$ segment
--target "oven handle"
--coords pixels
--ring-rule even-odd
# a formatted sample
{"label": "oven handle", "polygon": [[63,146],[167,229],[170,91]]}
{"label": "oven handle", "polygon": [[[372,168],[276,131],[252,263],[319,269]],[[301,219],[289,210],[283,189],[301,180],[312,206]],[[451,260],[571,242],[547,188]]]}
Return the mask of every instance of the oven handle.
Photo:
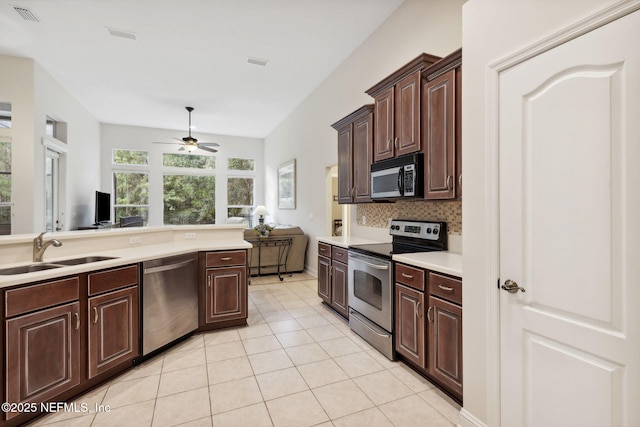
{"label": "oven handle", "polygon": [[353,316],[353,318],[359,322],[362,325],[368,329],[373,333],[380,337],[386,338],[390,336],[387,334],[382,334],[378,332],[373,329],[367,324],[361,320],[356,316]]}
{"label": "oven handle", "polygon": [[389,265],[385,263],[386,264],[374,264],[367,261],[361,257],[357,257],[359,256],[353,254],[349,254],[349,258],[365,264],[366,265],[379,270],[387,270],[389,269]]}

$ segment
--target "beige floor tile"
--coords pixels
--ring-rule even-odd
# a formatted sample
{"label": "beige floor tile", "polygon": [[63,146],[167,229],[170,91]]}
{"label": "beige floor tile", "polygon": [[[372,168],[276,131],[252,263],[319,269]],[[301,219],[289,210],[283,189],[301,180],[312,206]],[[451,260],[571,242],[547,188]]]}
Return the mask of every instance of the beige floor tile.
{"label": "beige floor tile", "polygon": [[245,427],[249,426],[254,427],[269,427],[274,426],[272,422],[264,402],[263,402],[230,411],[214,415],[213,418],[213,423],[215,426],[230,427]]}
{"label": "beige floor tile", "polygon": [[337,357],[358,352],[363,350],[352,341],[352,340],[345,336],[339,337],[322,341],[318,344],[332,357]]}
{"label": "beige floor tile", "polygon": [[276,300],[276,301],[263,304],[256,304],[256,307],[260,313],[264,316],[268,314],[273,313],[286,312],[286,310],[282,304]]}
{"label": "beige floor tile", "polygon": [[375,349],[372,348],[366,351],[367,354],[372,357],[372,358],[386,369],[392,369],[397,367],[400,362],[396,361],[393,361],[389,359],[379,351]]}
{"label": "beige floor tile", "polygon": [[318,342],[328,340],[345,336],[345,335],[334,326],[330,324],[306,329],[309,334]]}
{"label": "beige floor tile", "polygon": [[397,378],[385,370],[352,379],[376,405],[378,405],[412,395],[413,391],[405,385]]}
{"label": "beige floor tile", "polygon": [[374,404],[358,386],[351,380],[344,381],[312,389],[314,394],[331,419],[335,419],[364,410],[375,406]]}
{"label": "beige floor tile", "polygon": [[322,315],[316,314],[318,315],[303,317],[296,320],[300,323],[302,327],[306,329],[313,328],[317,328],[315,327],[330,325],[330,322],[325,319]]}
{"label": "beige floor tile", "polygon": [[260,312],[267,323],[271,323],[280,321],[289,320],[293,319],[293,318],[286,309],[282,308],[282,309],[269,312]]}
{"label": "beige floor tile", "polygon": [[[101,404],[110,385],[106,384],[80,396],[71,402],[79,409],[77,412],[73,411],[62,411],[50,414],[41,418],[32,425],[40,425],[51,424],[75,418],[86,418],[91,410],[91,419],[95,414],[95,410],[96,406]],[[82,421],[79,420],[76,422],[81,423],[88,421],[86,419]],[[82,411],[86,408],[85,412]]]}
{"label": "beige floor tile", "polygon": [[273,332],[270,327],[266,324],[259,324],[257,325],[252,325],[238,330],[239,336],[243,340],[260,337],[264,336],[273,335]]}
{"label": "beige floor tile", "polygon": [[164,359],[164,354],[159,354],[150,359],[146,360],[141,364],[134,367],[125,373],[115,379],[115,381],[125,381],[138,378],[160,374],[162,372],[162,368]]}
{"label": "beige floor tile", "polygon": [[282,349],[269,352],[261,353],[249,356],[249,360],[253,369],[255,375],[286,368],[294,366],[292,362],[285,351]]}
{"label": "beige floor tile", "polygon": [[239,329],[229,329],[227,330],[211,331],[204,334],[204,338],[205,346],[208,346],[226,343],[238,341],[240,340]]}
{"label": "beige floor tile", "polygon": [[176,425],[191,421],[198,420],[211,415],[209,403],[209,392],[207,387],[197,389],[158,398],[156,404],[153,421],[153,426],[156,427]]}
{"label": "beige floor tile", "polygon": [[205,347],[206,353],[206,362],[209,363],[245,356],[246,354],[244,347],[241,341],[237,341],[225,343],[209,346]]}
{"label": "beige floor tile", "polygon": [[339,366],[352,378],[383,370],[384,368],[368,354],[365,351],[360,352],[338,357],[334,359]]}
{"label": "beige floor tile", "polygon": [[212,418],[209,416],[192,421],[180,424],[179,423],[179,427],[212,427],[213,425]]}
{"label": "beige floor tile", "polygon": [[435,409],[415,394],[392,402],[381,405],[378,407],[384,415],[388,418],[396,425],[406,427],[422,427],[426,426],[433,427],[451,427],[452,423]]}
{"label": "beige floor tile", "polygon": [[247,355],[262,353],[279,349],[283,348],[282,347],[279,340],[273,335],[266,336],[244,340],[243,339],[243,344]]}
{"label": "beige floor tile", "polygon": [[329,359],[323,361],[315,362],[300,366],[297,366],[297,368],[307,383],[312,389],[318,387],[337,382],[343,381],[349,378],[347,374],[336,364],[334,360]]}
{"label": "beige floor tile", "polygon": [[456,424],[460,424],[462,420],[460,414],[461,407],[448,396],[446,396],[443,392],[436,388],[431,389],[420,393],[418,395],[453,423]]}
{"label": "beige floor tile", "polygon": [[275,334],[299,330],[302,330],[303,328],[295,319],[291,318],[291,319],[276,321],[269,322],[269,325]]}
{"label": "beige floor tile", "polygon": [[90,427],[95,418],[95,414],[90,414],[77,417],[59,420],[54,421],[51,415],[44,417],[39,419],[33,423],[27,424],[30,427],[37,427],[41,426],[54,427]]}
{"label": "beige floor tile", "polygon": [[316,343],[312,342],[313,343],[287,348],[285,350],[295,365],[297,366],[328,359],[331,357]]}
{"label": "beige floor tile", "polygon": [[253,371],[249,361],[248,357],[244,356],[242,357],[214,362],[207,365],[208,376],[209,384],[211,385],[219,383],[253,376]]}
{"label": "beige floor tile", "polygon": [[281,304],[288,310],[303,308],[309,307],[308,306],[302,299],[297,296],[293,294],[292,293],[292,298],[288,300],[281,300]]}
{"label": "beige floor tile", "polygon": [[307,317],[316,315],[317,313],[310,307],[305,303],[304,302],[305,305],[301,307],[297,308],[288,309],[289,313],[295,318]]}
{"label": "beige floor tile", "polygon": [[171,348],[170,352],[188,350],[193,350],[199,348],[204,347],[204,335],[199,333],[191,336],[176,344]]}
{"label": "beige floor tile", "polygon": [[284,348],[292,347],[307,344],[314,343],[315,341],[311,335],[307,331],[303,330],[299,330],[297,331],[285,332],[277,334],[276,336],[279,341]]}
{"label": "beige floor tile", "polygon": [[171,352],[165,355],[163,366],[163,373],[171,371],[183,369],[206,364],[205,348],[197,348],[199,349],[181,351]]}
{"label": "beige floor tile", "polygon": [[313,394],[309,391],[302,392],[265,402],[275,427],[289,427],[312,426],[329,420],[327,415]]}
{"label": "beige floor tile", "polygon": [[108,412],[101,412],[96,414],[92,426],[101,427],[117,427],[127,425],[131,425],[132,420],[135,420],[135,425],[140,427],[151,426],[156,402],[152,400],[135,404],[112,409]]}
{"label": "beige floor tile", "polygon": [[419,374],[403,363],[399,363],[398,366],[388,370],[389,372],[395,376],[413,391],[413,392],[418,393],[423,391],[428,390],[434,387],[431,383]]}
{"label": "beige floor tile", "polygon": [[263,401],[262,395],[256,381],[255,377],[248,377],[242,379],[230,381],[210,386],[209,390],[211,409],[213,415],[243,407]]}
{"label": "beige floor tile", "polygon": [[250,326],[258,325],[262,324],[266,324],[266,321],[261,314],[249,314],[247,320],[247,324]]}
{"label": "beige floor tile", "polygon": [[160,378],[160,374],[147,377],[114,383],[110,385],[104,398],[102,404],[115,408],[154,399],[157,397],[157,392]]}
{"label": "beige floor tile", "polygon": [[183,369],[174,371],[166,372],[161,375],[158,392],[158,396],[165,396],[185,391],[206,387],[208,386],[207,373],[207,365],[199,365],[191,368]]}
{"label": "beige floor tile", "polygon": [[296,368],[288,368],[255,376],[259,386],[264,400],[269,400],[310,389]]}
{"label": "beige floor tile", "polygon": [[370,408],[347,416],[332,420],[334,427],[392,427],[394,426],[388,418],[377,408]]}

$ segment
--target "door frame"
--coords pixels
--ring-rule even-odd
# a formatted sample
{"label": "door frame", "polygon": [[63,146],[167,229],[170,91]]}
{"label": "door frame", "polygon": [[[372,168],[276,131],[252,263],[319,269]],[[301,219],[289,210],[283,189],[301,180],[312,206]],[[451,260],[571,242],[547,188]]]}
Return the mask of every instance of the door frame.
{"label": "door frame", "polygon": [[[487,407],[487,416],[486,425],[501,425],[501,409],[500,306],[499,278],[500,268],[500,224],[499,211],[500,205],[499,166],[499,115],[500,111],[499,96],[500,73],[509,69],[527,60],[636,11],[640,9],[640,0],[623,1],[603,9],[533,44],[515,52],[490,64],[485,75],[485,85],[487,96],[486,111],[487,147],[485,160],[486,194],[485,216],[487,220],[484,235],[486,244],[485,261],[487,267],[482,282],[487,288],[488,296],[487,301],[487,381],[486,385]],[[462,408],[461,414],[471,425],[484,425],[476,417]]]}

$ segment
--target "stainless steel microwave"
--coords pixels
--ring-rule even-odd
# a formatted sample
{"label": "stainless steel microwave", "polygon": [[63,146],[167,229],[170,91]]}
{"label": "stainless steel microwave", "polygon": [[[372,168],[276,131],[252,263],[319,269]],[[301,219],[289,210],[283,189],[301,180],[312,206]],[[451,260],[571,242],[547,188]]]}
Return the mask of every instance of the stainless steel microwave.
{"label": "stainless steel microwave", "polygon": [[415,153],[391,159],[380,161],[371,165],[371,199],[423,198],[423,178],[424,170],[422,153]]}

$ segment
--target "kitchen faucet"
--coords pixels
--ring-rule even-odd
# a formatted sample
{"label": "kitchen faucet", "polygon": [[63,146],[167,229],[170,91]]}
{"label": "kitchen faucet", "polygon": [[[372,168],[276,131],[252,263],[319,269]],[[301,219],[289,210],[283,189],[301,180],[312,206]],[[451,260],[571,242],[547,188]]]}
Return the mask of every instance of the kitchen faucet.
{"label": "kitchen faucet", "polygon": [[33,262],[42,262],[44,253],[47,247],[51,245],[58,247],[62,246],[62,243],[56,239],[52,239],[48,241],[44,242],[43,239],[45,232],[41,232],[33,241]]}

